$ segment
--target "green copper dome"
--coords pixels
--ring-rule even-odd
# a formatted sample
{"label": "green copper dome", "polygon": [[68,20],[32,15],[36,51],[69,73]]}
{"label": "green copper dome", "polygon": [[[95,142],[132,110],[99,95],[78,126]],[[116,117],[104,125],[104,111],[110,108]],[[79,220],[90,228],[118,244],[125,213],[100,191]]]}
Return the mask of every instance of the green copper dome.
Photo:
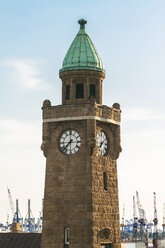
{"label": "green copper dome", "polygon": [[85,25],[87,21],[83,19],[82,19],[77,22],[80,24],[80,29],[78,33],[72,43],[64,59],[63,63],[62,68],[60,72],[66,71],[77,70],[89,70],[104,71],[101,59],[95,47],[87,33],[85,29]]}

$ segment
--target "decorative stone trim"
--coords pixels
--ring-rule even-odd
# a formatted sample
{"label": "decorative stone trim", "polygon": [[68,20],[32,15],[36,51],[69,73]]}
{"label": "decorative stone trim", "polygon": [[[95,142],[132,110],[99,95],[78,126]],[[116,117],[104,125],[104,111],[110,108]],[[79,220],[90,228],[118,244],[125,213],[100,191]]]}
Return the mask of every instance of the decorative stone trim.
{"label": "decorative stone trim", "polygon": [[106,118],[104,118],[96,116],[79,116],[75,117],[66,117],[56,118],[44,119],[43,121],[44,123],[53,122],[66,121],[70,121],[85,120],[90,120],[88,119],[100,121],[108,123],[111,123],[116,125],[120,125],[120,122],[117,122],[117,121]]}

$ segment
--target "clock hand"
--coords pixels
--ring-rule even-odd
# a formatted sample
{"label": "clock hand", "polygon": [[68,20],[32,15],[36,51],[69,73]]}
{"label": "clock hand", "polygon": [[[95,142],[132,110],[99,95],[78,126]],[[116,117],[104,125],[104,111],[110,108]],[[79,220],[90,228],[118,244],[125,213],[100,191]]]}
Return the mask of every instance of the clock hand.
{"label": "clock hand", "polygon": [[72,138],[62,150],[65,151],[69,144],[71,144],[72,140],[73,141]]}
{"label": "clock hand", "polygon": [[103,140],[100,145],[99,148],[101,148],[101,147],[104,142],[104,140]]}

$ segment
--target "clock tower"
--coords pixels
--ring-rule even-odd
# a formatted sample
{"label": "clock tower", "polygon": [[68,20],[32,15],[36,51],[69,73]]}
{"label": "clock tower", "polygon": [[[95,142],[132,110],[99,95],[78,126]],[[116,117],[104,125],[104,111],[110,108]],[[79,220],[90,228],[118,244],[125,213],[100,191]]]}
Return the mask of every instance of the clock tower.
{"label": "clock tower", "polygon": [[101,60],[97,51],[85,29],[86,20],[82,19],[77,22],[80,24],[80,29],[72,43],[64,59],[59,75],[62,81],[62,104],[57,106],[52,106],[49,100],[43,101],[43,141],[41,147],[46,158],[46,171],[44,201],[43,228],[41,248],[108,248],[112,247],[116,248],[120,248],[121,244],[120,237],[119,212],[117,170],[117,166],[116,161],[121,150],[120,143],[120,105],[116,103],[111,107],[102,104],[102,86],[105,74]]}

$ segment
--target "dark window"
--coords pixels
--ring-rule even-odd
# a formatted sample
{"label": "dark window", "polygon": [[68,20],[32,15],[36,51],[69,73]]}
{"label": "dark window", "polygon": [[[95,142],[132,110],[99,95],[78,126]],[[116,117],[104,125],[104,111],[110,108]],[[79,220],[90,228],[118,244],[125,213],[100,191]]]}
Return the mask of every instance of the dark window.
{"label": "dark window", "polygon": [[90,155],[94,154],[93,153],[93,147],[90,147]]}
{"label": "dark window", "polygon": [[112,244],[102,244],[101,246],[104,248],[112,248],[113,247]]}
{"label": "dark window", "polygon": [[90,84],[90,95],[91,97],[95,97],[95,85],[94,84]]}
{"label": "dark window", "polygon": [[76,98],[84,98],[84,93],[83,84],[76,84]]}
{"label": "dark window", "polygon": [[66,98],[67,100],[70,99],[70,85],[67,85],[66,88]]}
{"label": "dark window", "polygon": [[64,236],[65,239],[65,245],[69,245],[69,228],[65,228],[65,235],[64,233],[65,237]]}
{"label": "dark window", "polygon": [[103,172],[103,180],[104,186],[104,190],[107,190],[107,173],[105,172]]}

